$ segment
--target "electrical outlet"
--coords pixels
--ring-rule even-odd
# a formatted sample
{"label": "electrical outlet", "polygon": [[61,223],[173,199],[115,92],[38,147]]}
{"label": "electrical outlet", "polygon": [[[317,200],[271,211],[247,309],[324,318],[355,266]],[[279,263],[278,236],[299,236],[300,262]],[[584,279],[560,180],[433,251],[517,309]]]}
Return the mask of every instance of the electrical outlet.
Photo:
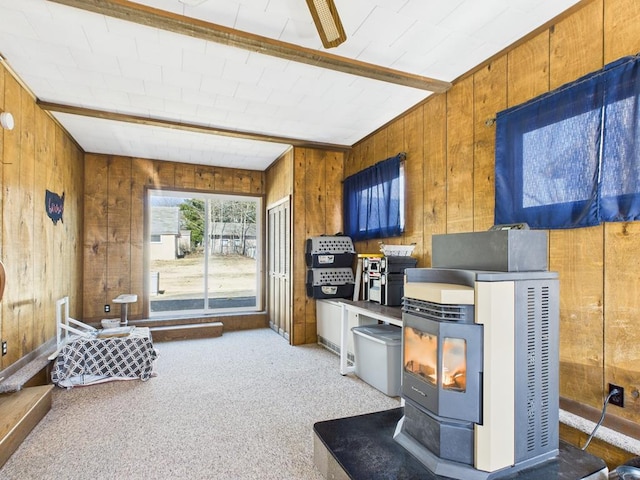
{"label": "electrical outlet", "polygon": [[109,304],[105,304],[104,307],[104,311],[105,313],[109,313],[110,311],[110,306]]}
{"label": "electrical outlet", "polygon": [[8,350],[8,348],[7,341],[2,341],[2,356],[6,355]]}
{"label": "electrical outlet", "polygon": [[620,407],[624,407],[624,391],[623,387],[622,387],[609,383],[609,393],[616,389],[620,392],[610,396],[609,403]]}

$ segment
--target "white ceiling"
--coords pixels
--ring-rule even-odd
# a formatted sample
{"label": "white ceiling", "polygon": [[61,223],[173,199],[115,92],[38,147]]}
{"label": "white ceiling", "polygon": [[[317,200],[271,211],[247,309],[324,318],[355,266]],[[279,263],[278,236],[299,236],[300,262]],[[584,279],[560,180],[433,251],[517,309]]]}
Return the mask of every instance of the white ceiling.
{"label": "white ceiling", "polygon": [[[350,146],[430,95],[429,91],[378,81],[272,57],[42,0],[0,0],[0,54],[40,101],[187,124],[321,143]],[[347,34],[347,41],[327,53],[450,82],[570,7],[579,0],[334,0]],[[54,112],[55,116],[86,152],[101,153],[229,167],[263,170],[290,147],[285,144]],[[323,50],[305,0],[206,0],[198,6],[189,7],[177,0],[138,0],[140,4],[316,50]]]}

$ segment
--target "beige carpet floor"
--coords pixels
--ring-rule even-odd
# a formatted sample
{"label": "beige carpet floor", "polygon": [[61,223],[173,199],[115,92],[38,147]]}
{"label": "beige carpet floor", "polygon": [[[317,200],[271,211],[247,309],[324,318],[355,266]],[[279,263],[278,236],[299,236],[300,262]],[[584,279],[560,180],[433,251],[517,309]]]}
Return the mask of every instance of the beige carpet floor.
{"label": "beige carpet floor", "polygon": [[52,409],[0,470],[0,480],[47,479],[306,479],[321,480],[321,476],[313,465],[313,423],[320,421],[399,407],[399,399],[388,397],[353,375],[340,376],[338,356],[316,345],[293,347],[270,329],[223,333],[219,338],[159,343],[158,376],[147,381],[122,381],[70,389],[54,389]]}

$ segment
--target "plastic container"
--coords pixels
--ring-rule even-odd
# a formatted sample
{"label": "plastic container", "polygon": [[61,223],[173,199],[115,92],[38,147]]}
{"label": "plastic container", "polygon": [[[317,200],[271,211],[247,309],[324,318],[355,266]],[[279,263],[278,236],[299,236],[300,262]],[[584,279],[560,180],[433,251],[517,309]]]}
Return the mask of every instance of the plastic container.
{"label": "plastic container", "polygon": [[308,267],[317,268],[330,268],[351,267],[356,254],[354,248],[353,243],[351,238],[347,236],[321,236],[307,239],[305,249],[305,253],[306,263]]}
{"label": "plastic container", "polygon": [[386,395],[395,397],[401,395],[401,377],[402,373],[401,364],[402,329],[396,326],[383,324],[379,325],[368,325],[351,328],[354,336],[355,372],[358,377]]}
{"label": "plastic container", "polygon": [[101,325],[103,329],[107,329],[119,327],[120,325],[120,319],[102,319],[101,321]]}
{"label": "plastic container", "polygon": [[351,268],[318,268],[308,270],[306,284],[307,296],[317,299],[344,298],[352,298],[355,284],[353,272]]}
{"label": "plastic container", "polygon": [[380,251],[386,256],[410,256],[415,248],[415,244],[409,245],[388,245],[381,243],[380,246]]}

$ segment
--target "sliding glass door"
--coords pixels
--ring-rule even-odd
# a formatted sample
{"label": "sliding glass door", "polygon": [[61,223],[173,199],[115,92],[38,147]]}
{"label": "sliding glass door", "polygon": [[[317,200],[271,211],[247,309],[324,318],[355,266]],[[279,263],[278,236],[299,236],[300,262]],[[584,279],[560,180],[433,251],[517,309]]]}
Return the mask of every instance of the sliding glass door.
{"label": "sliding glass door", "polygon": [[150,313],[152,317],[173,313],[191,314],[233,311],[254,311],[261,308],[260,289],[261,198],[253,197],[151,190],[149,194],[149,269]]}

